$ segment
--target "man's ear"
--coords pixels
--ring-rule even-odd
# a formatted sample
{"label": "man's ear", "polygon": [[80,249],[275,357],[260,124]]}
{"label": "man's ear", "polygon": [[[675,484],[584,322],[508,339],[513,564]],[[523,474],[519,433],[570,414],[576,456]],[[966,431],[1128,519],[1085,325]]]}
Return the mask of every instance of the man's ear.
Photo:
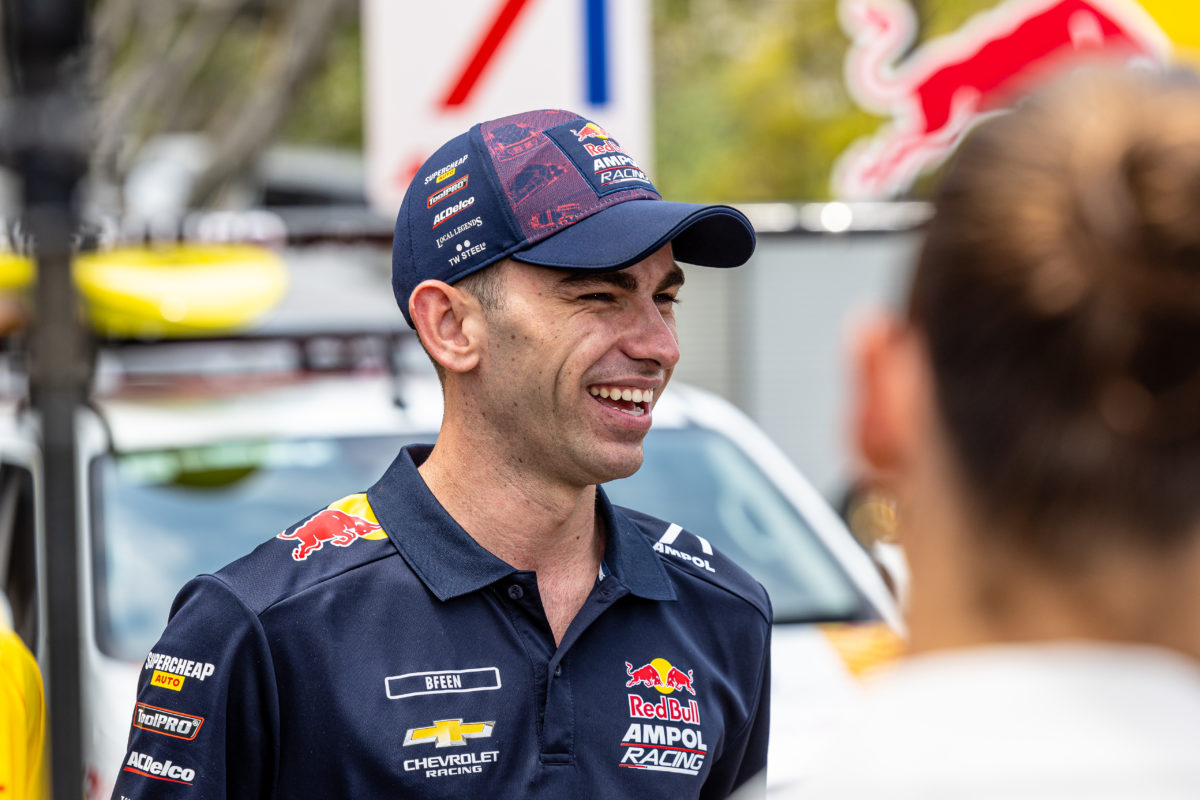
{"label": "man's ear", "polygon": [[409,313],[422,342],[432,358],[449,372],[468,372],[478,365],[487,330],[481,305],[474,297],[442,281],[426,279],[415,288],[409,298]]}
{"label": "man's ear", "polygon": [[919,440],[924,400],[932,395],[924,382],[928,379],[918,337],[913,329],[901,320],[890,317],[879,317],[861,326],[854,343],[854,383],[853,442],[861,459],[873,470],[884,475],[893,475],[911,459]]}

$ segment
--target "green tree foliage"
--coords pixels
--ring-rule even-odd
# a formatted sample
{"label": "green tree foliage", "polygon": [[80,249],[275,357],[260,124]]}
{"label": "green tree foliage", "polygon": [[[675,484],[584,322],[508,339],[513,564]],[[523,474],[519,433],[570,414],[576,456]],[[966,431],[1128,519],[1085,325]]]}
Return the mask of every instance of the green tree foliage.
{"label": "green tree foliage", "polygon": [[363,72],[360,29],[357,18],[347,18],[332,33],[324,66],[301,89],[286,119],[281,138],[292,143],[335,146],[339,148],[363,149]]}

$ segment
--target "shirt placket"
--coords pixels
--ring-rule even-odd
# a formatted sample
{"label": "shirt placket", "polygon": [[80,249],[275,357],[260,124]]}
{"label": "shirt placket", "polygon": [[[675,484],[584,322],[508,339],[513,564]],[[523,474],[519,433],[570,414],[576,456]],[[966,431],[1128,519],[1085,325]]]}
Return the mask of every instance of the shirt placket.
{"label": "shirt placket", "polygon": [[574,764],[575,725],[574,696],[571,687],[572,673],[570,659],[571,647],[594,621],[620,597],[628,592],[627,588],[611,576],[597,584],[570,625],[560,645],[556,646],[537,588],[536,574],[532,572],[516,572],[501,581],[497,588],[500,600],[508,606],[513,623],[529,658],[536,694],[539,752],[541,764],[548,766],[565,766]]}

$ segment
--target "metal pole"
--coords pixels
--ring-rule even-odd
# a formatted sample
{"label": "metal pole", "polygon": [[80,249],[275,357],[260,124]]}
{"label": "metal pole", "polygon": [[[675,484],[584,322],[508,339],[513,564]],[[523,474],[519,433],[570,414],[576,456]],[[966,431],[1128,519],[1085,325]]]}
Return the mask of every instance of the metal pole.
{"label": "metal pole", "polygon": [[88,371],[86,345],[70,271],[71,238],[77,228],[76,188],[86,169],[86,116],[77,79],[85,33],[86,13],[84,0],[5,0],[7,48],[18,96],[4,132],[23,182],[24,223],[35,244],[38,274],[30,364],[30,396],[41,423],[43,451],[42,517],[45,533],[43,578],[47,588],[48,676],[52,786],[54,800],[78,800],[83,792],[80,655],[78,523],[75,414],[86,398]]}

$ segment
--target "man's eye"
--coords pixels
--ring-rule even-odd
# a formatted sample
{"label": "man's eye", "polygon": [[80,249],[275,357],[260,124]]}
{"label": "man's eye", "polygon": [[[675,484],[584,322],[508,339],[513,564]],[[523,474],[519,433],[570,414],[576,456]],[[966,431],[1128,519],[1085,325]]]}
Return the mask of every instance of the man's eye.
{"label": "man's eye", "polygon": [[655,295],[655,302],[659,304],[679,304],[681,301],[677,296],[663,293]]}
{"label": "man's eye", "polygon": [[581,296],[580,300],[599,301],[612,301],[614,298],[611,293],[606,293],[598,292],[596,293],[589,293]]}

